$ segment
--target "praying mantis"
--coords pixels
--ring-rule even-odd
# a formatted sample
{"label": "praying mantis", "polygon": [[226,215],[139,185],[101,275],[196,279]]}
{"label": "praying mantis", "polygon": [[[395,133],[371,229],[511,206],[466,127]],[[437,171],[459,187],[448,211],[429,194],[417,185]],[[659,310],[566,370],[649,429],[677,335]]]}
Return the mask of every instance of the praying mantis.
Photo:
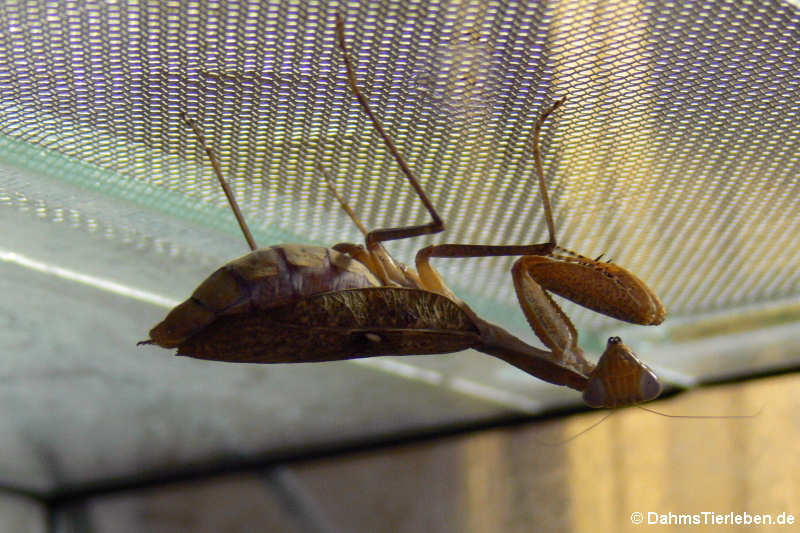
{"label": "praying mantis", "polygon": [[[557,246],[552,211],[545,183],[539,139],[545,119],[565,101],[558,100],[537,119],[531,146],[549,234],[547,243],[524,245],[441,244],[425,247],[416,254],[414,269],[394,260],[381,243],[444,231],[444,223],[414,173],[382,125],[359,88],[344,34],[344,20],[337,14],[336,34],[347,72],[348,86],[432,219],[427,224],[367,230],[333,185],[333,177],[320,167],[335,198],[364,235],[365,245],[341,243],[329,248],[291,243],[258,249],[219,165],[196,123],[183,116],[206,153],[252,252],[223,265],[200,285],[189,299],[175,307],[142,344],[155,344],[195,358],[235,362],[276,363],[329,361],[372,356],[448,353],[471,348],[496,357],[542,380],[582,391],[585,403],[592,407],[620,407],[652,400],[662,392],[657,376],[617,337],[612,337],[596,366],[585,358],[573,324],[547,291],[560,295],[597,312],[634,323],[656,325],[664,320],[666,311],[656,295],[638,278],[618,265],[587,258]],[[429,261],[433,258],[463,258],[490,256],[519,256],[511,271],[518,300],[527,321],[548,350],[532,347],[499,326],[482,319],[450,290]]]}

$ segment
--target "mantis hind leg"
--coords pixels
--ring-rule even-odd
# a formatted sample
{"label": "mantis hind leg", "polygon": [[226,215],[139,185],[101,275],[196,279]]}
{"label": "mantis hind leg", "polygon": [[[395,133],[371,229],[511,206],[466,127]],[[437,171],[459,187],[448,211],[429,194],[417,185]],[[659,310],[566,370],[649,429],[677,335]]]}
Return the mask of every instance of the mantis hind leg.
{"label": "mantis hind leg", "polygon": [[366,241],[367,247],[370,251],[377,248],[378,244],[383,241],[408,238],[421,235],[438,233],[444,230],[444,224],[427,195],[420,184],[419,180],[409,166],[386,131],[381,122],[370,107],[366,98],[358,87],[352,60],[344,38],[344,25],[341,16],[337,13],[336,27],[338,43],[343,55],[348,77],[349,87],[357,99],[362,109],[368,117],[389,151],[394,158],[433,220],[426,224],[392,228],[385,228],[373,230],[366,234]]}
{"label": "mantis hind leg", "polygon": [[327,170],[320,165],[316,165],[321,174],[322,173],[326,181],[327,186],[329,190],[334,196],[339,203],[341,208],[343,209],[365,237],[369,234],[366,228],[346,201],[341,195],[336,188],[333,178]]}
{"label": "mantis hind leg", "polygon": [[[384,247],[378,242],[369,250],[360,245],[348,243],[340,243],[332,247],[337,251],[345,253],[363,264],[385,285],[397,285],[418,288],[422,286],[417,273],[402,264],[395,261]],[[332,176],[319,164],[317,169],[324,175],[329,190],[339,203],[341,208],[345,211],[366,238],[370,233],[356,215],[354,211],[337,190]]]}
{"label": "mantis hind leg", "polygon": [[235,198],[232,191],[223,176],[220,166],[212,149],[207,145],[200,129],[196,122],[181,112],[181,117],[193,130],[197,138],[200,145],[206,153],[211,163],[216,176],[228,200],[229,204],[233,211],[236,219],[251,250],[256,250],[257,246]]}

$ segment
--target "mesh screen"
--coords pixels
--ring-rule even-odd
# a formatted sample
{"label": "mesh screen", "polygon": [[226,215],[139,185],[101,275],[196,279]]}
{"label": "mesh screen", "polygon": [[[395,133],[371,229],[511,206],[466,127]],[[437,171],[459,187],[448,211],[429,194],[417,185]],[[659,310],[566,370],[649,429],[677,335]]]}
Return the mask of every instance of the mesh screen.
{"label": "mesh screen", "polygon": [[[292,241],[327,244],[361,237],[329,195],[315,165],[332,169],[341,191],[370,228],[422,223],[427,216],[348,90],[341,56],[334,42],[334,12],[342,13],[360,84],[447,223],[444,235],[390,243],[394,256],[409,263],[415,250],[428,242],[509,243],[544,242],[546,235],[529,144],[535,119],[557,96],[568,95],[567,104],[544,126],[543,151],[560,245],[593,257],[602,253],[639,275],[662,297],[672,320],[660,329],[632,328],[566,304],[590,349],[613,331],[658,343],[705,334],[698,326],[747,311],[756,323],[795,321],[800,283],[800,154],[800,14],[796,5],[780,1],[658,2],[380,2],[333,4],[310,2],[151,3],[117,2],[4,2],[0,7],[0,158],[52,178],[142,206],[140,215],[122,219],[44,191],[37,193],[8,175],[0,179],[0,201],[57,223],[99,233],[120,244],[203,257],[210,265],[226,256],[187,235],[169,238],[145,221],[149,209],[197,222],[198,235],[208,226],[238,232],[203,153],[178,114],[195,117],[218,156],[258,241],[263,245]],[[527,328],[515,302],[508,259],[437,260],[444,279],[482,314],[519,332]]]}

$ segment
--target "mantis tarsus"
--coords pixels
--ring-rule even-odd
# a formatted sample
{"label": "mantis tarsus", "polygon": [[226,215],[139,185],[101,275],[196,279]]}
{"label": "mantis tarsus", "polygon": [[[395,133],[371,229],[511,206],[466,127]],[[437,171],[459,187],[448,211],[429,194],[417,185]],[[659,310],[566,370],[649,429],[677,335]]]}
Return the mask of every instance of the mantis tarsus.
{"label": "mantis tarsus", "polygon": [[[593,260],[558,247],[538,142],[543,121],[565,101],[561,99],[545,111],[535,124],[532,147],[549,235],[548,243],[525,245],[480,245],[446,244],[426,247],[416,254],[416,270],[395,261],[380,243],[444,231],[444,223],[413,172],[390,138],[359,88],[345,39],[343,20],[337,15],[336,33],[351,90],[432,219],[426,224],[368,231],[333,186],[333,178],[322,170],[335,197],[365,235],[365,246],[343,243],[330,248],[288,244],[258,250],[212,151],[206,144],[197,123],[185,118],[205,150],[252,251],[217,270],[150,332],[150,338],[142,343],[177,349],[180,355],[227,361],[269,363],[326,361],[378,355],[403,355],[452,352],[472,348],[492,355],[546,381],[580,390],[586,403],[594,407],[615,407],[648,401],[661,394],[657,377],[616,337],[611,337],[597,366],[589,362],[578,345],[575,327],[546,291],[554,292],[593,310],[631,322],[658,325],[666,314],[659,300],[641,280],[618,266]],[[448,288],[429,260],[434,257],[477,257],[482,256],[521,256],[511,269],[517,296],[529,324],[550,351],[533,348],[500,327],[480,318]]]}

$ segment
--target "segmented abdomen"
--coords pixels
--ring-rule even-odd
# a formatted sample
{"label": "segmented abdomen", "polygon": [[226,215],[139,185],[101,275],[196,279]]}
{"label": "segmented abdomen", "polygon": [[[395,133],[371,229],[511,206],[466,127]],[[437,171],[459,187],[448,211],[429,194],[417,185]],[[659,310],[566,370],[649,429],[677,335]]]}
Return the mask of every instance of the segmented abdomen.
{"label": "segmented abdomen", "polygon": [[151,341],[165,348],[176,347],[197,331],[221,316],[251,311],[255,309],[263,310],[282,305],[319,293],[346,289],[380,286],[380,282],[364,265],[348,256],[332,249],[316,246],[286,244],[256,250],[224,265],[198,286],[190,298],[173,309],[164,320],[150,331]]}
{"label": "segmented abdomen", "polygon": [[288,244],[257,250],[227,264],[220,269],[226,271],[242,290],[249,293],[240,295],[251,302],[253,306],[259,309],[267,309],[319,293],[354,288],[380,286],[380,282],[364,265],[348,256],[329,248]]}

